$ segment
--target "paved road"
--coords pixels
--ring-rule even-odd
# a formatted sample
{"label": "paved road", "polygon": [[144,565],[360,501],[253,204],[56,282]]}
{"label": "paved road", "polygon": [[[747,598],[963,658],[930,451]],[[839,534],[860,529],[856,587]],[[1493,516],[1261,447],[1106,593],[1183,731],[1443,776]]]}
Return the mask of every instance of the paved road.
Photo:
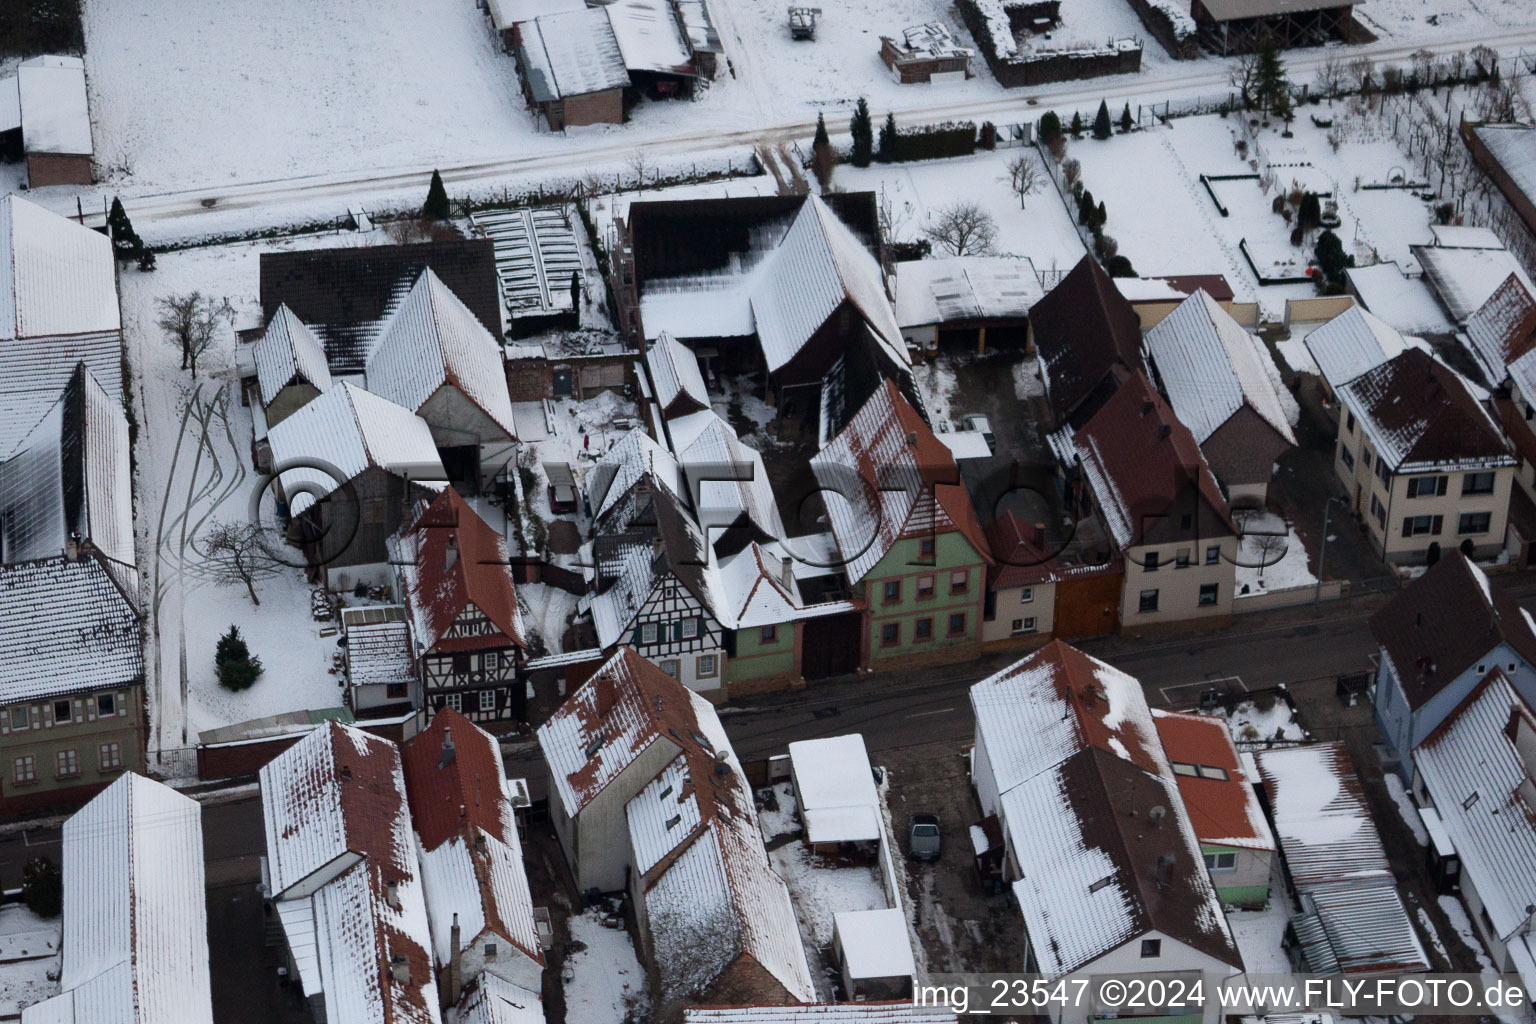
{"label": "paved road", "polygon": [[[120,190],[139,228],[159,222],[156,241],[198,237],[214,231],[229,211],[262,207],[271,209],[269,223],[287,223],[325,203],[338,209],[343,202],[382,199],[392,194],[420,196],[434,167],[428,164],[212,186],[169,192],[135,194],[131,187]],[[569,174],[572,168],[623,162],[640,146],[653,164],[671,159],[706,157],[724,150],[811,136],[815,118],[778,118],[769,104],[762,106],[756,126],[732,131],[710,127],[658,137],[623,131],[587,139],[574,138],[554,152],[439,167],[446,184],[461,191],[498,186],[509,179]],[[1230,92],[1227,63],[1211,58],[1174,66],[1169,74],[1142,73],[1014,91],[997,98],[972,98],[959,102],[920,102],[893,111],[899,122],[910,123],[968,119],[1012,123],[1035,117],[1047,107],[1089,108],[1104,100],[1114,107]],[[1482,43],[1507,54],[1536,45],[1536,27],[1455,37],[1425,44],[1387,39],[1346,50],[1349,59],[1365,54],[1379,63],[1404,63],[1418,49],[1438,53],[1465,52]],[[1334,51],[1314,49],[1287,56],[1287,72],[1294,83],[1307,82]],[[74,215],[76,195],[61,191],[58,196],[36,197],[63,214]],[[99,201],[86,201],[88,224],[100,222]],[[928,95],[922,90],[913,90],[914,98]]]}

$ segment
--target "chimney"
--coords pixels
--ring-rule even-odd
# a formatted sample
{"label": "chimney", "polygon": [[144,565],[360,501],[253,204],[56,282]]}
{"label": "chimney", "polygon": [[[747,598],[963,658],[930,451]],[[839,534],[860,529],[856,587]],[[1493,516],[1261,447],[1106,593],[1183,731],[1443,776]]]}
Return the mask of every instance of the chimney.
{"label": "chimney", "polygon": [[66,540],[65,551],[65,558],[71,561],[77,560],[80,556],[81,551],[80,536],[78,532],[71,532]]}
{"label": "chimney", "polygon": [[1166,423],[1161,423],[1158,428],[1157,435],[1158,439],[1167,439],[1171,434],[1171,426]]}
{"label": "chimney", "polygon": [[399,984],[407,986],[411,985],[411,972],[408,960],[402,956],[394,955],[390,957],[389,970],[392,979]]}
{"label": "chimney", "polygon": [[1152,412],[1154,408],[1154,403],[1149,399],[1144,399],[1141,404],[1140,415],[1144,417]]}
{"label": "chimney", "polygon": [[916,448],[918,440],[918,435],[916,431],[908,431],[906,440],[908,447]]}
{"label": "chimney", "polygon": [[1037,547],[1043,548],[1045,544],[1045,537],[1044,532],[1046,524],[1037,522],[1033,524],[1031,531],[1031,541]]}
{"label": "chimney", "polygon": [[780,581],[786,589],[793,589],[794,583],[792,560],[789,556],[784,556],[781,560],[781,570]]}
{"label": "chimney", "polygon": [[440,771],[454,762],[456,754],[450,726],[445,725],[443,733],[443,739],[439,767]]}
{"label": "chimney", "polygon": [[462,957],[461,930],[458,914],[453,913],[450,931],[450,954],[447,983],[447,1005],[457,1005],[462,995]]}
{"label": "chimney", "polygon": [[1155,877],[1155,883],[1159,889],[1165,889],[1171,884],[1175,859],[1171,854],[1162,854],[1158,858]]}
{"label": "chimney", "polygon": [[402,909],[398,891],[398,881],[392,880],[385,883],[385,895],[386,901],[391,908],[397,911]]}
{"label": "chimney", "polygon": [[453,569],[458,559],[458,546],[457,539],[455,534],[451,534],[446,538],[445,549],[445,571],[449,571]]}

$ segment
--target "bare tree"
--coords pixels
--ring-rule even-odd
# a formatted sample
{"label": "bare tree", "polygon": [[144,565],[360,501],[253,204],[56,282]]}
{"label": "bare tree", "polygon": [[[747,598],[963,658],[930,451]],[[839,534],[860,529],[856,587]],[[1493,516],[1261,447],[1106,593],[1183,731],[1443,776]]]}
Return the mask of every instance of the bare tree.
{"label": "bare tree", "polygon": [[997,227],[994,218],[976,202],[961,200],[935,211],[924,234],[930,241],[946,250],[950,255],[994,255],[996,251]]}
{"label": "bare tree", "polygon": [[636,147],[627,158],[626,165],[635,176],[638,188],[644,188],[646,176],[651,170],[648,154],[644,147]]}
{"label": "bare tree", "polygon": [[279,575],[284,564],[276,553],[268,530],[257,523],[232,521],[215,521],[204,537],[205,556],[215,582],[221,585],[244,584],[254,605],[261,605],[253,584],[257,581]]}
{"label": "bare tree", "polygon": [[1421,48],[1412,54],[1410,58],[1414,77],[1417,83],[1421,85],[1433,85],[1436,59],[1434,54],[1426,48]]}
{"label": "bare tree", "polygon": [[1021,151],[1007,165],[1009,187],[1019,200],[1022,210],[1028,196],[1039,190],[1044,185],[1044,172],[1040,164],[1031,154]]}
{"label": "bare tree", "polygon": [[1271,534],[1250,535],[1246,540],[1251,540],[1253,549],[1258,556],[1259,579],[1263,578],[1264,570],[1282,559],[1288,547],[1288,538],[1285,534]]}
{"label": "bare tree", "polygon": [[1082,178],[1081,162],[1074,158],[1066,160],[1061,166],[1063,181],[1069,192]]}
{"label": "bare tree", "polygon": [[1335,53],[1328,56],[1316,72],[1316,84],[1319,91],[1331,101],[1340,95],[1346,81],[1346,68],[1341,58]]}
{"label": "bare tree", "polygon": [[183,295],[168,295],[157,300],[159,315],[157,325],[166,333],[168,342],[180,349],[182,370],[190,369],[195,380],[197,371],[197,361],[200,355],[208,349],[216,338],[220,320],[234,321],[234,311],[227,299],[218,305],[197,290]]}
{"label": "bare tree", "polygon": [[1257,81],[1259,61],[1257,53],[1241,54],[1229,67],[1229,82],[1239,93],[1242,105],[1245,109],[1253,107],[1257,101]]}
{"label": "bare tree", "polygon": [[1498,53],[1495,49],[1486,45],[1479,45],[1470,51],[1469,56],[1475,67],[1476,73],[1485,76],[1492,76],[1497,71]]}
{"label": "bare tree", "polygon": [[899,205],[882,184],[877,200],[877,211],[881,235],[888,242],[902,242],[910,212],[910,204]]}
{"label": "bare tree", "polygon": [[1360,55],[1348,63],[1347,70],[1356,90],[1364,95],[1375,89],[1376,84],[1374,63],[1368,56]]}
{"label": "bare tree", "polygon": [[405,216],[388,222],[385,226],[385,232],[394,243],[401,245],[424,241],[446,241],[455,240],[463,237],[461,232],[451,224],[417,216]]}

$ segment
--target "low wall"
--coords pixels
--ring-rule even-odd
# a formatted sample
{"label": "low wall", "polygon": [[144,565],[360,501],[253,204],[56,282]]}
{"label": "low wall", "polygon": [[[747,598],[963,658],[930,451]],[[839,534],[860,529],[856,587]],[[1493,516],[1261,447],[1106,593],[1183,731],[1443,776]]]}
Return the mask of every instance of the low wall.
{"label": "low wall", "polygon": [[1162,45],[1175,60],[1193,60],[1200,56],[1198,37],[1192,19],[1186,19],[1188,24],[1176,25],[1167,10],[1146,0],[1129,0],[1129,4],[1137,14],[1150,35]]}
{"label": "low wall", "polygon": [[[982,14],[974,0],[956,0],[956,9],[979,46],[995,78],[1007,89],[1140,71],[1142,47],[1139,43],[1100,49],[1027,55],[1014,53],[1000,58],[992,35],[991,21]],[[1008,9],[1011,20],[1014,11]]]}
{"label": "low wall", "polygon": [[1343,313],[1355,305],[1354,297],[1346,296],[1324,296],[1309,298],[1287,300],[1285,304],[1285,324],[1328,321]]}
{"label": "low wall", "polygon": [[[1234,597],[1233,614],[1242,614],[1291,607],[1312,603],[1318,598],[1319,588],[1315,584]],[[1345,581],[1331,580],[1323,582],[1320,591],[1322,601],[1337,600],[1344,595]]]}

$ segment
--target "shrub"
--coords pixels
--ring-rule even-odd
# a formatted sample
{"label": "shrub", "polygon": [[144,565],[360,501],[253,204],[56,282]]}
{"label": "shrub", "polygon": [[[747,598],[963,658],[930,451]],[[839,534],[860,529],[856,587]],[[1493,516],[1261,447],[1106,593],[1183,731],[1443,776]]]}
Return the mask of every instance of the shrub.
{"label": "shrub", "polygon": [[890,160],[899,162],[943,158],[969,155],[975,152],[977,145],[977,130],[974,122],[951,122],[903,129],[895,132],[892,139]]}
{"label": "shrub", "polygon": [[1137,274],[1129,259],[1122,255],[1115,255],[1107,260],[1105,266],[1111,277],[1120,278],[1135,278]]}
{"label": "shrub", "polygon": [[1062,126],[1059,116],[1053,111],[1048,111],[1041,117],[1039,128],[1041,139],[1048,145],[1062,136]]}
{"label": "shrub", "polygon": [[1353,258],[1345,253],[1342,242],[1332,230],[1323,232],[1319,237],[1314,252],[1315,262],[1321,271],[1327,285],[1331,288],[1343,289],[1345,271],[1354,264]]}
{"label": "shrub", "polygon": [[1277,703],[1277,696],[1272,692],[1266,692],[1258,694],[1254,697],[1253,702],[1255,707],[1258,712],[1266,714],[1273,710]]}
{"label": "shrub", "polygon": [[1096,140],[1104,140],[1110,138],[1112,133],[1112,127],[1110,115],[1107,105],[1107,101],[1101,100],[1101,104],[1094,121],[1093,136]]}
{"label": "shrub", "polygon": [[221,636],[216,646],[215,665],[220,684],[230,690],[241,691],[250,687],[263,672],[263,667],[259,657],[252,656],[237,626],[232,625],[227,633]]}
{"label": "shrub", "polygon": [[994,150],[997,142],[997,130],[995,124],[987,120],[982,124],[978,134],[977,143],[978,147],[985,150]]}
{"label": "shrub", "polygon": [[1084,129],[1084,125],[1080,113],[1074,112],[1070,126],[1070,131],[1071,137],[1075,140],[1080,139]]}
{"label": "shrub", "polygon": [[24,864],[22,889],[23,901],[29,910],[41,917],[52,918],[59,916],[62,910],[62,877],[60,867],[48,857],[38,857]]}

